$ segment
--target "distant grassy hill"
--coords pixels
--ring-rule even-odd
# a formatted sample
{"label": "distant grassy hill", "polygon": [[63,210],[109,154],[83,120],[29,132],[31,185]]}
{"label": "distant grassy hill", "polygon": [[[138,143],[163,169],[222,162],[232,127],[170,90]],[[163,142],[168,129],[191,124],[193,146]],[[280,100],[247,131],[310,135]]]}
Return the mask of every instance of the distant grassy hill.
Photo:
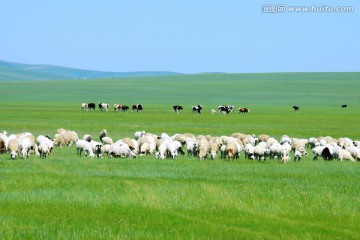
{"label": "distant grassy hill", "polygon": [[35,65],[16,63],[9,62],[0,60],[0,81],[23,81],[46,80],[59,80],[78,79],[82,79],[113,78],[136,77],[147,76],[159,76],[176,75],[181,73],[158,71],[125,72],[111,72],[97,71],[78,69],[63,67],[48,65]]}

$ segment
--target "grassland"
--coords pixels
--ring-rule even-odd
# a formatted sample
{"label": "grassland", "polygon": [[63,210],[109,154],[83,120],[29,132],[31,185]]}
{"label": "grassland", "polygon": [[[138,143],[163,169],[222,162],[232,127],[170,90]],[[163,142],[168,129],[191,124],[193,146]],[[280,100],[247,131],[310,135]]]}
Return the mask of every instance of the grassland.
{"label": "grassland", "polygon": [[[34,156],[27,160],[9,160],[9,155],[0,155],[0,239],[285,239],[360,239],[360,197],[358,183],[360,179],[359,163],[312,161],[311,156],[305,158],[299,163],[280,164],[276,161],[256,162],[245,160],[243,156],[237,161],[201,161],[183,156],[173,160],[158,161],[153,157],[139,157],[135,159],[86,159],[77,157],[74,148],[58,149],[44,161]],[[284,73],[280,74],[235,74],[201,75],[69,81],[0,82],[0,130],[5,129],[10,133],[29,131],[35,134],[53,134],[60,127],[76,130],[80,136],[86,133],[96,136],[104,127],[114,139],[133,136],[135,131],[142,130],[159,134],[163,132],[170,134],[188,132],[196,134],[227,135],[236,132],[260,134],[265,133],[278,138],[283,134],[295,137],[325,136],[359,138],[360,90],[359,73]],[[143,114],[106,112],[81,112],[80,107],[81,102],[101,102],[129,104],[142,103],[145,108]],[[237,107],[243,106],[251,108],[251,114],[210,115],[210,110],[220,104],[233,104]],[[190,107],[200,103],[205,107],[204,115],[191,114]],[[179,114],[173,114],[170,107],[174,104],[182,104],[185,109]],[[290,107],[295,104],[302,107],[297,115]],[[341,104],[349,104],[347,109],[340,109]]]}

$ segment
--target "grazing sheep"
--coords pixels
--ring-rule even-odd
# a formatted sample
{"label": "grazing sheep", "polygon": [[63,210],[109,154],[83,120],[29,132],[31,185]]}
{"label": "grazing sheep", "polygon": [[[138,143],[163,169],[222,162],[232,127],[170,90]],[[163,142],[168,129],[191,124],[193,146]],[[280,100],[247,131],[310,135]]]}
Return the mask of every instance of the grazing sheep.
{"label": "grazing sheep", "polygon": [[112,157],[128,157],[135,158],[136,156],[136,154],[132,152],[128,145],[122,142],[118,141],[110,145],[109,152],[109,156]]}
{"label": "grazing sheep", "polygon": [[54,147],[54,142],[49,138],[51,137],[47,136],[39,135],[37,138],[37,142],[39,145],[42,144],[46,145],[48,149],[48,151],[47,155],[51,155],[50,154],[52,151]]}
{"label": "grazing sheep", "polygon": [[149,155],[150,153],[150,144],[147,142],[146,142],[142,144],[140,148],[140,154],[141,156],[145,155]]}
{"label": "grazing sheep", "polygon": [[110,146],[110,144],[105,144],[101,146],[101,154],[103,157],[105,153],[108,157],[109,156]]}
{"label": "grazing sheep", "polygon": [[128,145],[131,150],[136,154],[140,151],[139,150],[138,141],[128,138],[124,138],[120,140],[119,141],[124,143]]}
{"label": "grazing sheep", "polygon": [[168,141],[164,141],[159,145],[158,150],[159,151],[155,154],[158,160],[159,159],[165,159],[167,155],[167,151],[168,147],[167,148]]}
{"label": "grazing sheep", "polygon": [[8,147],[8,151],[10,151],[10,153],[11,159],[15,159],[16,157],[20,152],[20,143],[18,139],[14,136],[13,138],[9,138]]}
{"label": "grazing sheep", "polygon": [[255,159],[254,150],[254,146],[251,144],[249,143],[245,145],[245,150],[244,148],[245,156],[246,158],[250,160],[254,160]]}
{"label": "grazing sheep", "polygon": [[282,135],[280,139],[280,144],[284,144],[286,142],[291,145],[292,143],[292,139],[287,135]]}
{"label": "grazing sheep", "polygon": [[354,146],[353,141],[349,138],[339,138],[338,140],[338,144],[341,148],[346,149],[352,146]]}
{"label": "grazing sheep", "polygon": [[71,147],[75,142],[79,140],[77,133],[75,131],[67,130],[64,129],[60,131],[58,129],[58,133],[55,137],[54,142],[54,146],[65,147]]}
{"label": "grazing sheep", "polygon": [[82,139],[88,141],[89,143],[92,139],[93,140],[92,136],[88,134],[85,134]]}
{"label": "grazing sheep", "polygon": [[270,137],[271,136],[264,134],[262,134],[257,137],[259,141],[267,142]]}
{"label": "grazing sheep", "polygon": [[33,137],[28,136],[21,139],[20,144],[20,150],[21,156],[25,159],[29,157],[30,153],[30,151],[34,151],[37,156],[39,156],[40,155],[37,148],[37,145],[36,145]]}
{"label": "grazing sheep", "polygon": [[136,131],[135,134],[135,140],[137,140],[145,135],[147,133],[144,131]]}
{"label": "grazing sheep", "polygon": [[256,145],[254,148],[254,155],[255,159],[262,160],[266,160],[266,157],[270,155],[270,150],[266,148],[261,143],[260,145]]}
{"label": "grazing sheep", "polygon": [[39,144],[38,149],[38,150],[40,154],[40,158],[45,158],[50,154],[50,150],[48,146],[45,142],[43,142]]}
{"label": "grazing sheep", "polygon": [[294,154],[294,161],[296,161],[300,162],[300,161],[302,157],[302,153],[300,151],[296,150]]}
{"label": "grazing sheep", "polygon": [[281,159],[282,163],[287,163],[290,159],[289,152],[286,151],[286,148],[282,148],[282,152]]}
{"label": "grazing sheep", "polygon": [[323,146],[317,146],[312,149],[313,156],[314,154],[313,160],[317,160],[317,157],[322,155],[322,151],[323,151],[325,147]]}
{"label": "grazing sheep", "polygon": [[75,145],[76,145],[77,156],[78,154],[81,158],[81,153],[84,151],[85,156],[89,155],[89,157],[93,157],[95,156],[91,147],[90,143],[88,141],[81,139],[77,141],[76,141]]}
{"label": "grazing sheep", "polygon": [[339,161],[348,160],[353,161],[351,162],[355,162],[355,160],[351,154],[348,150],[342,149],[340,148],[338,153],[338,157]]}
{"label": "grazing sheep", "polygon": [[91,141],[90,142],[90,146],[94,154],[98,158],[102,157],[102,153],[101,148],[103,144],[99,142],[93,140]]}
{"label": "grazing sheep", "polygon": [[239,152],[238,149],[239,151],[238,145],[236,141],[227,141],[226,146],[226,153],[228,157],[228,158],[231,162],[234,158],[237,158]]}
{"label": "grazing sheep", "polygon": [[113,144],[113,140],[109,137],[108,136],[104,137],[101,139],[101,141],[104,145],[105,144]]}
{"label": "grazing sheep", "polygon": [[360,148],[355,146],[352,146],[348,148],[345,150],[349,151],[353,158],[357,160],[360,160]]}
{"label": "grazing sheep", "polygon": [[324,148],[321,154],[321,156],[322,156],[324,160],[333,160],[333,156],[331,151],[329,147],[328,146]]}
{"label": "grazing sheep", "polygon": [[188,155],[192,157],[197,156],[199,148],[198,140],[190,138],[187,138],[186,141],[186,147]]}
{"label": "grazing sheep", "polygon": [[183,154],[182,148],[181,148],[182,146],[180,142],[175,140],[176,141],[171,141],[169,145],[168,143],[168,149],[172,158],[175,159],[179,154],[179,153]]}
{"label": "grazing sheep", "polygon": [[105,129],[101,130],[101,131],[99,135],[100,142],[101,140],[102,142],[102,138],[107,136],[107,131],[108,130]]}
{"label": "grazing sheep", "polygon": [[209,152],[210,148],[209,142],[205,139],[200,141],[199,142],[199,152],[198,154],[199,160],[203,160],[206,159]]}
{"label": "grazing sheep", "polygon": [[320,145],[320,144],[317,139],[318,138],[310,137],[308,140],[307,148],[313,148]]}
{"label": "grazing sheep", "polygon": [[210,144],[210,153],[211,159],[215,159],[219,150],[219,145],[215,142],[211,141]]}

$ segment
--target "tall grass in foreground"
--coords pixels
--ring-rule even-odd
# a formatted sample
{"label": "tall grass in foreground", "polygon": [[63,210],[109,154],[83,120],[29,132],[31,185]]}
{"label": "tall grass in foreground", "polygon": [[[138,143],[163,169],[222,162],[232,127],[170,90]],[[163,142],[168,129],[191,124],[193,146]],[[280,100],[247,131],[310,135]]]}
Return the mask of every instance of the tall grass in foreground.
{"label": "tall grass in foreground", "polygon": [[220,239],[249,238],[264,239],[281,238],[288,239],[337,238],[356,239],[360,238],[359,227],[360,198],[358,185],[360,172],[358,163],[313,161],[309,158],[305,158],[299,163],[280,164],[274,160],[263,162],[250,161],[243,158],[233,162],[220,160],[210,161],[201,161],[184,156],[174,160],[156,160],[152,157],[140,157],[136,159],[92,159],[76,157],[74,148],[57,150],[45,161],[32,156],[29,160],[10,161],[5,155],[0,156],[1,179],[0,212],[0,238],[5,239],[84,239],[117,238],[126,239],[143,238]]}

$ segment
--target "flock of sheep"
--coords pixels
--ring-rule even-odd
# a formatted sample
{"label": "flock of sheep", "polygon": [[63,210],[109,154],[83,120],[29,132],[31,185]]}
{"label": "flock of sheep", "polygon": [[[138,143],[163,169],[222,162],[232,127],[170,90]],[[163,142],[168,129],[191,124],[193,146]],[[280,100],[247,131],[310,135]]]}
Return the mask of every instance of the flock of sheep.
{"label": "flock of sheep", "polygon": [[105,156],[112,157],[128,157],[133,158],[148,155],[153,156],[157,159],[174,159],[181,155],[187,155],[190,157],[195,157],[200,160],[221,158],[231,160],[238,159],[243,151],[246,159],[253,160],[257,160],[276,159],[283,163],[287,162],[293,157],[294,161],[300,161],[302,157],[307,155],[307,150],[311,148],[314,160],[321,156],[324,160],[331,160],[336,159],[340,161],[346,160],[353,161],[360,161],[360,141],[355,141],[349,138],[343,138],[335,139],[330,136],[305,139],[294,138],[284,135],[279,139],[263,134],[258,136],[240,133],[235,133],[230,136],[195,135],[190,133],[178,134],[171,136],[165,133],[158,135],[141,131],[136,131],[133,138],[123,138],[115,141],[109,137],[105,128],[99,133],[99,141],[95,140],[91,135],[87,134],[80,139],[75,131],[59,128],[52,140],[50,136],[39,135],[35,138],[32,134],[28,132],[17,134],[12,134],[8,136],[6,131],[0,132],[0,153],[9,153],[12,160],[18,157],[25,159],[32,154],[45,158],[51,154],[54,147],[67,147],[76,146],[77,155],[81,157],[82,154],[89,157],[96,157],[101,158]]}

